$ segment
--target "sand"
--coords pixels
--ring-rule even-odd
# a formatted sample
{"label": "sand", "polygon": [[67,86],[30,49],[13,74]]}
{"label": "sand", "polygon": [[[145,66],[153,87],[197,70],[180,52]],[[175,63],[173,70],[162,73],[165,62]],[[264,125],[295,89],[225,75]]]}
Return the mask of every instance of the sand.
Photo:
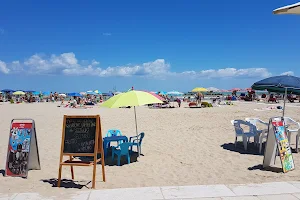
{"label": "sand", "polygon": [[[250,143],[248,154],[244,150],[241,142],[235,150],[234,145],[235,132],[229,120],[236,119],[243,119],[247,117],[258,117],[268,122],[269,117],[280,115],[280,111],[276,110],[257,111],[253,109],[267,108],[268,104],[262,104],[241,102],[231,106],[225,106],[201,109],[191,109],[184,107],[173,109],[149,109],[145,107],[137,107],[138,130],[146,133],[142,146],[142,155],[137,160],[133,157],[131,165],[125,164],[121,166],[116,166],[116,159],[113,163],[110,156],[107,160],[106,171],[106,183],[102,182],[101,163],[97,167],[97,189],[114,188],[156,186],[192,185],[201,184],[224,184],[255,183],[275,181],[288,181],[299,180],[300,173],[299,166],[300,153],[294,155],[296,169],[286,174],[266,171],[262,171],[259,166],[263,161],[263,156],[258,154],[258,148],[254,148]],[[1,103],[0,108],[0,131],[1,135],[0,146],[0,154],[1,164],[0,169],[4,169],[5,164],[9,131],[10,123],[13,118],[31,118],[35,120],[41,165],[41,170],[30,170],[27,179],[0,176],[0,193],[37,192],[47,196],[56,195],[64,195],[78,191],[89,190],[85,185],[92,179],[92,167],[75,167],[75,183],[64,184],[61,188],[54,187],[58,172],[63,114],[73,115],[96,114],[101,114],[103,133],[112,128],[120,129],[125,136],[135,136],[134,114],[133,109],[112,109],[95,107],[88,109],[74,109],[57,107],[58,103],[13,104]],[[300,105],[288,103],[285,115],[300,121]],[[69,167],[64,167],[63,178],[70,179],[70,171]],[[276,163],[280,166],[279,158]],[[121,163],[126,163],[124,158]],[[293,148],[296,143],[292,142]]]}

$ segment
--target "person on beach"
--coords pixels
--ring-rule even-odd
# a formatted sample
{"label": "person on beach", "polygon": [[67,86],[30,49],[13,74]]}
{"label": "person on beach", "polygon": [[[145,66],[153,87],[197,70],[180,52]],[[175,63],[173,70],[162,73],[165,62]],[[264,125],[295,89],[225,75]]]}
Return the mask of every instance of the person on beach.
{"label": "person on beach", "polygon": [[202,96],[203,96],[201,92],[198,92],[196,96],[196,101],[198,106],[199,105],[201,104],[201,100]]}
{"label": "person on beach", "polygon": [[178,107],[181,107],[181,101],[178,97],[176,100],[178,104]]}

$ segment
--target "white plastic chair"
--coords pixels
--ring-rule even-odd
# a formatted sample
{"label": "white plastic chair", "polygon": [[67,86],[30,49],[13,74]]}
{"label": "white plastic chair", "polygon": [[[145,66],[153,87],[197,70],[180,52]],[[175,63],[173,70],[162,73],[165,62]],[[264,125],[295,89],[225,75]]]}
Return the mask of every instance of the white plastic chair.
{"label": "white plastic chair", "polygon": [[[263,121],[258,118],[245,118],[245,121],[249,122],[255,126],[256,126],[258,140],[259,148],[259,152],[261,155],[262,148],[262,144],[264,139],[267,139],[268,129],[268,123],[267,123]],[[266,125],[266,129],[260,130],[257,128],[257,124],[260,123]]]}
{"label": "white plastic chair", "polygon": [[[284,117],[285,124],[287,128],[287,131],[289,143],[291,143],[291,135],[292,133],[296,133],[297,134],[296,137],[296,152],[298,152],[299,139],[300,135],[300,123],[296,121],[289,117]],[[289,128],[290,125],[294,125],[295,127],[295,129]]]}
{"label": "white plastic chair", "polygon": [[[257,144],[257,131],[256,126],[255,126],[249,122],[248,122],[241,120],[231,120],[231,122],[235,129],[236,134],[235,141],[235,146],[236,148],[237,141],[237,137],[242,137],[243,139],[244,148],[247,152],[247,144],[249,143],[251,136],[252,138],[253,136],[255,145]],[[249,126],[249,132],[244,132],[243,127],[242,129],[241,124],[244,125]]]}

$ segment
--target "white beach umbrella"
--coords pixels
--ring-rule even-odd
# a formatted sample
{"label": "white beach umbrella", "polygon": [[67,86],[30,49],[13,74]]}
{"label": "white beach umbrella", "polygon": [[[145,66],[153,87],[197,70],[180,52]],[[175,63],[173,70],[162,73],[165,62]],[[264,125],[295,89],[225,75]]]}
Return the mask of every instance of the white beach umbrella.
{"label": "white beach umbrella", "polygon": [[220,89],[213,87],[209,87],[205,89],[209,90],[207,91],[219,92],[220,90]]}
{"label": "white beach umbrella", "polygon": [[289,5],[282,7],[279,8],[274,10],[273,13],[276,14],[300,14],[300,2],[296,3],[291,5]]}
{"label": "white beach umbrella", "polygon": [[59,96],[64,97],[66,97],[66,94],[62,93],[60,94],[59,95]]}
{"label": "white beach umbrella", "polygon": [[181,96],[184,94],[178,91],[171,91],[166,93],[168,94],[166,95],[175,96]]}
{"label": "white beach umbrella", "polygon": [[113,94],[117,95],[123,93],[118,91]]}

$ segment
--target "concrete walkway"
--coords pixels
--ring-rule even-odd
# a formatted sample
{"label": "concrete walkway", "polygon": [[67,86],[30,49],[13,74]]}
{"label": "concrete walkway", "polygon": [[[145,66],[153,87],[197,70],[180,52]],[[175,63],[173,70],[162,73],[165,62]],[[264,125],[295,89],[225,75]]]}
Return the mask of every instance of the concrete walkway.
{"label": "concrete walkway", "polygon": [[61,196],[43,197],[36,193],[21,193],[10,196],[4,194],[0,194],[0,200],[38,200],[63,199],[86,200],[157,200],[161,200],[165,199],[170,200],[177,200],[181,199],[188,200],[258,200],[300,200],[300,182],[269,182],[271,183],[255,184],[247,184],[225,185],[206,185],[184,186],[156,187],[134,188],[115,189],[105,190],[96,190],[82,191],[65,197]]}

